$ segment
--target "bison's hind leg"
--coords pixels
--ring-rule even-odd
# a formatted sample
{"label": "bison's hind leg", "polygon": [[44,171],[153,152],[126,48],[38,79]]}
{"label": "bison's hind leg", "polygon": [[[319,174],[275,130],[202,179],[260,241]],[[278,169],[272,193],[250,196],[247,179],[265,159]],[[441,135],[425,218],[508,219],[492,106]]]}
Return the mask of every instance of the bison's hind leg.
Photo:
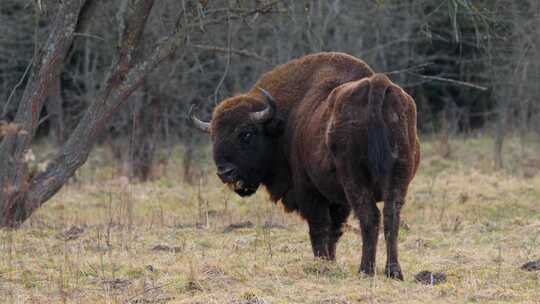
{"label": "bison's hind leg", "polygon": [[363,187],[358,189],[350,189],[347,194],[347,196],[350,200],[356,215],[360,223],[362,239],[362,256],[359,271],[368,275],[374,275],[375,270],[377,245],[380,223],[380,212],[376,205],[376,202],[371,191]]}
{"label": "bison's hind leg", "polygon": [[337,139],[350,138],[350,134],[346,131],[343,135],[336,131],[332,136],[328,136],[327,143],[332,153],[336,167],[337,176],[340,184],[345,195],[347,202],[354,212],[360,223],[362,242],[362,256],[359,271],[368,275],[374,275],[375,271],[377,245],[380,223],[380,212],[376,204],[375,194],[372,183],[368,176],[369,169],[363,164],[361,154],[350,145],[355,142],[347,141],[343,142]]}
{"label": "bison's hind leg", "polygon": [[385,275],[393,279],[403,280],[403,277],[400,265],[398,259],[398,237],[400,225],[400,214],[402,206],[404,205],[408,186],[410,180],[409,173],[408,161],[401,159],[396,162],[388,182],[388,187],[384,204],[383,214],[384,218],[384,231],[387,253],[387,260],[385,268]]}
{"label": "bison's hind leg", "polygon": [[390,278],[401,280],[403,280],[403,276],[398,259],[398,241],[397,243],[400,221],[400,211],[404,201],[400,199],[395,199],[397,200],[386,201],[383,209],[384,223],[384,231],[387,253],[387,260],[385,268],[385,275]]}
{"label": "bison's hind leg", "polygon": [[336,160],[338,175],[344,191],[347,201],[354,211],[359,221],[361,230],[362,242],[362,256],[359,271],[368,275],[374,275],[376,262],[376,253],[380,222],[380,212],[376,204],[374,194],[367,181],[365,172],[367,172],[367,168],[355,168],[350,157],[345,158],[339,157]]}

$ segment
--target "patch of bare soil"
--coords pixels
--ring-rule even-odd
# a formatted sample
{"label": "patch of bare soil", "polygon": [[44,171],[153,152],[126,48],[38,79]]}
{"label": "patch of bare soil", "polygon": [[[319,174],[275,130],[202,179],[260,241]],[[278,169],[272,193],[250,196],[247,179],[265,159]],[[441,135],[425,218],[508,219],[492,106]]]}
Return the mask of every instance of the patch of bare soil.
{"label": "patch of bare soil", "polygon": [[133,300],[128,303],[141,304],[165,304],[175,299],[174,297],[166,296],[162,296],[164,297],[148,298],[142,298]]}
{"label": "patch of bare soil", "polygon": [[80,227],[76,226],[71,226],[70,228],[62,232],[58,235],[58,238],[66,241],[75,240],[77,239],[84,233],[84,229]]}
{"label": "patch of bare soil", "polygon": [[320,302],[318,303],[323,304],[349,304],[350,302],[342,298],[327,298],[329,299],[324,299]]}
{"label": "patch of bare soil", "polygon": [[126,291],[129,285],[133,284],[132,283],[130,280],[126,279],[116,278],[117,279],[104,280],[103,283],[109,287],[111,289],[116,289],[124,291]]}
{"label": "patch of bare soil", "polygon": [[443,273],[435,273],[428,271],[421,271],[414,276],[416,282],[427,285],[435,285],[446,282],[446,275]]}
{"label": "patch of bare soil", "polygon": [[206,265],[202,270],[203,277],[201,281],[205,286],[223,288],[229,285],[229,287],[233,284],[237,282],[237,279],[229,275],[221,268],[217,266],[212,266]]}
{"label": "patch of bare soil", "polygon": [[200,282],[195,280],[191,280],[187,282],[184,287],[183,286],[184,291],[191,293],[201,292],[205,290],[204,289]]}
{"label": "patch of bare soil", "polygon": [[521,268],[522,270],[531,271],[536,271],[540,270],[540,258],[539,260],[531,261],[528,262],[522,265]]}
{"label": "patch of bare soil", "polygon": [[267,302],[263,299],[256,295],[252,293],[248,293],[244,295],[243,295],[241,299],[237,300],[232,302],[232,304],[266,304]]}
{"label": "patch of bare soil", "polygon": [[283,225],[276,223],[274,223],[270,221],[266,221],[263,226],[264,229],[287,229],[287,227]]}
{"label": "patch of bare soil", "polygon": [[231,224],[224,229],[223,232],[224,233],[228,233],[238,229],[249,228],[253,228],[254,226],[254,224],[250,221],[242,221],[244,222],[235,223]]}
{"label": "patch of bare soil", "polygon": [[198,223],[194,224],[179,224],[172,226],[173,228],[180,229],[205,229],[205,225],[201,223]]}
{"label": "patch of bare soil", "polygon": [[177,253],[182,251],[182,247],[178,246],[171,247],[171,246],[159,244],[152,248],[152,251],[163,251],[168,252]]}
{"label": "patch of bare soil", "polygon": [[125,303],[140,304],[165,304],[172,301],[176,298],[171,295],[163,293],[160,287],[154,287],[144,286],[144,291],[126,300]]}

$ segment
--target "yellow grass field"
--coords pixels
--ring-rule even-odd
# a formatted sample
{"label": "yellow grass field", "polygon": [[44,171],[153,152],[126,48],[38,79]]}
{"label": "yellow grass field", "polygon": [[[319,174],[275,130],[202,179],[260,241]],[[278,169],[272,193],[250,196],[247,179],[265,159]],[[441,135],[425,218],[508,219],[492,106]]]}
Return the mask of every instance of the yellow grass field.
{"label": "yellow grass field", "polygon": [[[404,282],[389,280],[383,274],[385,257],[384,238],[380,236],[376,277],[363,277],[357,273],[361,248],[357,221],[351,217],[344,235],[339,244],[336,263],[317,261],[312,256],[306,224],[295,215],[283,212],[282,208],[269,202],[263,190],[249,199],[240,199],[217,181],[211,161],[205,160],[208,176],[201,186],[189,186],[181,182],[181,151],[170,164],[166,175],[146,184],[130,182],[114,169],[105,151],[98,149],[78,174],[77,180],[70,183],[17,231],[0,230],[0,303],[231,303],[244,304],[269,303],[540,303],[540,271],[526,271],[519,268],[526,262],[540,258],[540,146],[529,139],[510,138],[505,145],[505,170],[495,171],[491,163],[492,142],[485,138],[456,138],[451,140],[452,153],[446,160],[439,156],[436,140],[424,140],[421,168],[411,187],[402,217],[403,224],[400,233],[400,259],[405,278]],[[424,270],[446,273],[447,281],[434,286],[415,283],[414,274]]]}

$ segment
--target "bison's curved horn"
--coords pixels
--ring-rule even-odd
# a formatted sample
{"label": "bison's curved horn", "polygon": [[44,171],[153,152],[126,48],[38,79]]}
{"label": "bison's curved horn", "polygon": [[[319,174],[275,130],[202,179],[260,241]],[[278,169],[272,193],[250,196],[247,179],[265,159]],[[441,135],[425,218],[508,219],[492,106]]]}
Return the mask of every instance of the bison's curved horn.
{"label": "bison's curved horn", "polygon": [[256,88],[261,91],[265,98],[267,106],[266,108],[262,110],[257,112],[251,113],[250,117],[253,121],[260,122],[265,122],[271,119],[276,111],[276,103],[273,97],[265,90],[259,87]]}
{"label": "bison's curved horn", "polygon": [[192,105],[189,111],[189,112],[188,116],[190,120],[195,126],[198,129],[206,133],[209,133],[210,131],[210,123],[202,121],[195,117],[194,113],[195,105]]}

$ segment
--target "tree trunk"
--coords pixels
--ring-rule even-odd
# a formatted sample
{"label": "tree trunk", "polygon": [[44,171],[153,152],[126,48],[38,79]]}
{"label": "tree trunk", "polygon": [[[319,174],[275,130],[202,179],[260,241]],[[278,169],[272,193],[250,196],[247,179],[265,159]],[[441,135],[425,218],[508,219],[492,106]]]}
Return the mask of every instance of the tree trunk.
{"label": "tree trunk", "polygon": [[143,96],[135,107],[133,118],[133,130],[131,147],[132,153],[130,160],[130,175],[142,181],[146,181],[152,177],[151,175],[154,167],[154,164],[157,138],[159,134],[160,124],[160,101],[158,97],[153,95],[152,90],[145,84]]}
{"label": "tree trunk", "polygon": [[24,205],[26,195],[30,187],[27,164],[24,157],[29,151],[31,142],[37,129],[41,110],[49,88],[58,75],[59,68],[72,42],[79,14],[85,2],[84,0],[65,1],[60,7],[49,36],[34,59],[32,68],[15,117],[9,129],[0,144],[0,181],[0,226],[12,226],[14,222],[27,217]]}

